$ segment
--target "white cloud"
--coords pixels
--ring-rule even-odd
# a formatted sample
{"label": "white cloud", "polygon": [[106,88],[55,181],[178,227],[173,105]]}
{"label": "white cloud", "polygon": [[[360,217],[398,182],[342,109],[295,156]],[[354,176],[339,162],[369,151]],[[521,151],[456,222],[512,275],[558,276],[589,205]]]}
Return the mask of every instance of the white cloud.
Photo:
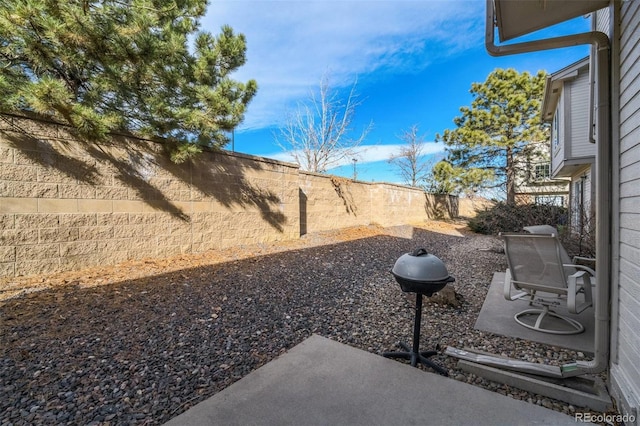
{"label": "white cloud", "polygon": [[210,3],[206,17],[201,22],[201,29],[217,34],[223,24],[231,25],[236,32],[245,34],[247,41],[247,62],[233,77],[239,80],[257,79],[259,87],[258,94],[250,105],[242,129],[254,129],[278,125],[295,102],[308,98],[309,91],[317,87],[322,74],[329,71],[334,85],[340,87],[352,84],[356,76],[383,70],[392,72],[419,71],[439,57],[457,53],[476,43],[478,32],[483,32],[477,18],[483,16],[484,1],[477,0],[455,1],[424,0],[420,1],[337,1],[215,0]]}
{"label": "white cloud", "polygon": [[[332,168],[348,165],[352,163],[352,158],[356,158],[359,164],[373,163],[380,161],[387,161],[392,155],[400,152],[401,148],[406,147],[406,144],[388,144],[386,145],[363,145],[357,148],[354,156],[346,158],[340,163],[335,164]],[[444,152],[444,146],[442,143],[432,142],[428,142],[424,144],[423,155],[429,155]],[[291,162],[295,162],[294,157],[290,152],[277,152],[270,154],[264,155],[264,157],[271,158],[282,161]]]}

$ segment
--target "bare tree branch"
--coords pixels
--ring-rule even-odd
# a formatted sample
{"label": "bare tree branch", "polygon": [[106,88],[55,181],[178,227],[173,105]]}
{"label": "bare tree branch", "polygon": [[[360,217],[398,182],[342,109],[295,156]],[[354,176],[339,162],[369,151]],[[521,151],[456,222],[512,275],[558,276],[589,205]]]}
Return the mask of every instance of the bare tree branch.
{"label": "bare tree branch", "polygon": [[409,130],[403,132],[399,137],[404,143],[399,152],[391,156],[388,161],[398,168],[398,173],[407,184],[413,187],[418,187],[420,183],[426,179],[429,175],[431,163],[423,159],[425,148],[425,143],[424,136],[418,135],[418,129],[417,125],[413,125]]}
{"label": "bare tree branch", "polygon": [[327,73],[321,79],[318,93],[312,93],[308,104],[299,106],[280,130],[280,134],[276,138],[276,142],[282,149],[290,154],[298,165],[304,170],[322,173],[357,155],[357,149],[365,139],[372,127],[372,122],[355,137],[350,137],[354,131],[352,124],[355,114],[356,107],[361,104],[355,91],[357,80],[353,84],[346,100],[340,99],[338,91],[332,90]]}

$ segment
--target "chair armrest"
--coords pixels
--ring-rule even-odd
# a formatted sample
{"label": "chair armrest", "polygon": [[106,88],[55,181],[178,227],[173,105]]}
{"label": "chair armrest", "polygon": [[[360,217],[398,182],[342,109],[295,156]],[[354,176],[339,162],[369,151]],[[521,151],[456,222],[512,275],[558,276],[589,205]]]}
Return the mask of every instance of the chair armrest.
{"label": "chair armrest", "polygon": [[[583,311],[587,308],[592,305],[592,296],[590,275],[585,271],[577,271],[577,272],[569,276],[568,281],[567,306],[570,313],[577,314]],[[578,278],[582,278],[582,287],[584,290],[584,302],[578,305],[577,302],[576,297],[578,293]]]}
{"label": "chair armrest", "polygon": [[583,265],[575,264],[571,263],[573,264],[563,264],[564,267],[570,267],[574,268],[578,270],[584,271],[588,273],[593,277],[595,277],[595,270],[589,267]]}
{"label": "chair armrest", "polygon": [[517,300],[526,296],[530,296],[530,293],[523,291],[519,289],[520,291],[512,295],[512,278],[511,273],[508,268],[505,273],[505,277],[503,290],[503,294],[505,299],[511,301]]}
{"label": "chair armrest", "polygon": [[583,262],[593,265],[593,269],[595,269],[596,264],[596,260],[595,258],[579,256],[575,256],[572,258],[572,262],[576,265],[578,261]]}

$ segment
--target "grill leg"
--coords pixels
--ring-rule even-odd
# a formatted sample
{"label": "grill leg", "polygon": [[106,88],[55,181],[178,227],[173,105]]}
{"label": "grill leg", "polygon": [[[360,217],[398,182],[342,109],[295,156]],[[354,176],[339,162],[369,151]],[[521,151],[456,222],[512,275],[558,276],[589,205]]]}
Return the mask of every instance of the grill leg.
{"label": "grill leg", "polygon": [[443,367],[428,359],[430,357],[437,354],[437,351],[420,351],[419,344],[421,324],[422,304],[422,293],[416,293],[415,313],[414,318],[413,343],[412,349],[407,344],[400,342],[397,344],[405,351],[389,352],[384,352],[382,355],[387,358],[396,358],[409,360],[411,365],[415,367],[420,363],[429,367],[444,376],[448,376],[448,371]]}

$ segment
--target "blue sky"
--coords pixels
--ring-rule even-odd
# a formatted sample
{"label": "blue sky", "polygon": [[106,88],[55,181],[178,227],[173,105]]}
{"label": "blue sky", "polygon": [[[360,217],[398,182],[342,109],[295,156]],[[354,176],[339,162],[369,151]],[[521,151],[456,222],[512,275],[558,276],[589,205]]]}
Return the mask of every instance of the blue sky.
{"label": "blue sky", "polygon": [[[373,127],[364,143],[356,165],[358,180],[402,183],[397,170],[386,161],[403,144],[397,136],[415,124],[428,143],[429,162],[440,156],[444,146],[433,142],[436,134],[454,128],[453,120],[459,113],[459,107],[471,104],[470,86],[474,82],[483,82],[494,68],[513,68],[534,73],[541,69],[554,72],[586,56],[589,48],[581,47],[495,58],[488,55],[484,47],[485,0],[426,0],[418,1],[352,0],[295,1],[287,0],[212,0],[200,28],[216,34],[225,23],[247,38],[247,63],[232,76],[238,80],[256,79],[259,87],[257,95],[248,107],[245,119],[234,135],[234,151],[286,160],[287,156],[277,144],[274,137],[289,115],[316,90],[323,75],[329,71],[332,88],[348,91],[357,78],[357,93],[362,103],[356,111],[353,127],[359,131],[373,121]],[[590,30],[589,20],[582,17],[532,35],[527,40]],[[353,165],[350,163],[329,172],[348,177],[353,176]]]}

